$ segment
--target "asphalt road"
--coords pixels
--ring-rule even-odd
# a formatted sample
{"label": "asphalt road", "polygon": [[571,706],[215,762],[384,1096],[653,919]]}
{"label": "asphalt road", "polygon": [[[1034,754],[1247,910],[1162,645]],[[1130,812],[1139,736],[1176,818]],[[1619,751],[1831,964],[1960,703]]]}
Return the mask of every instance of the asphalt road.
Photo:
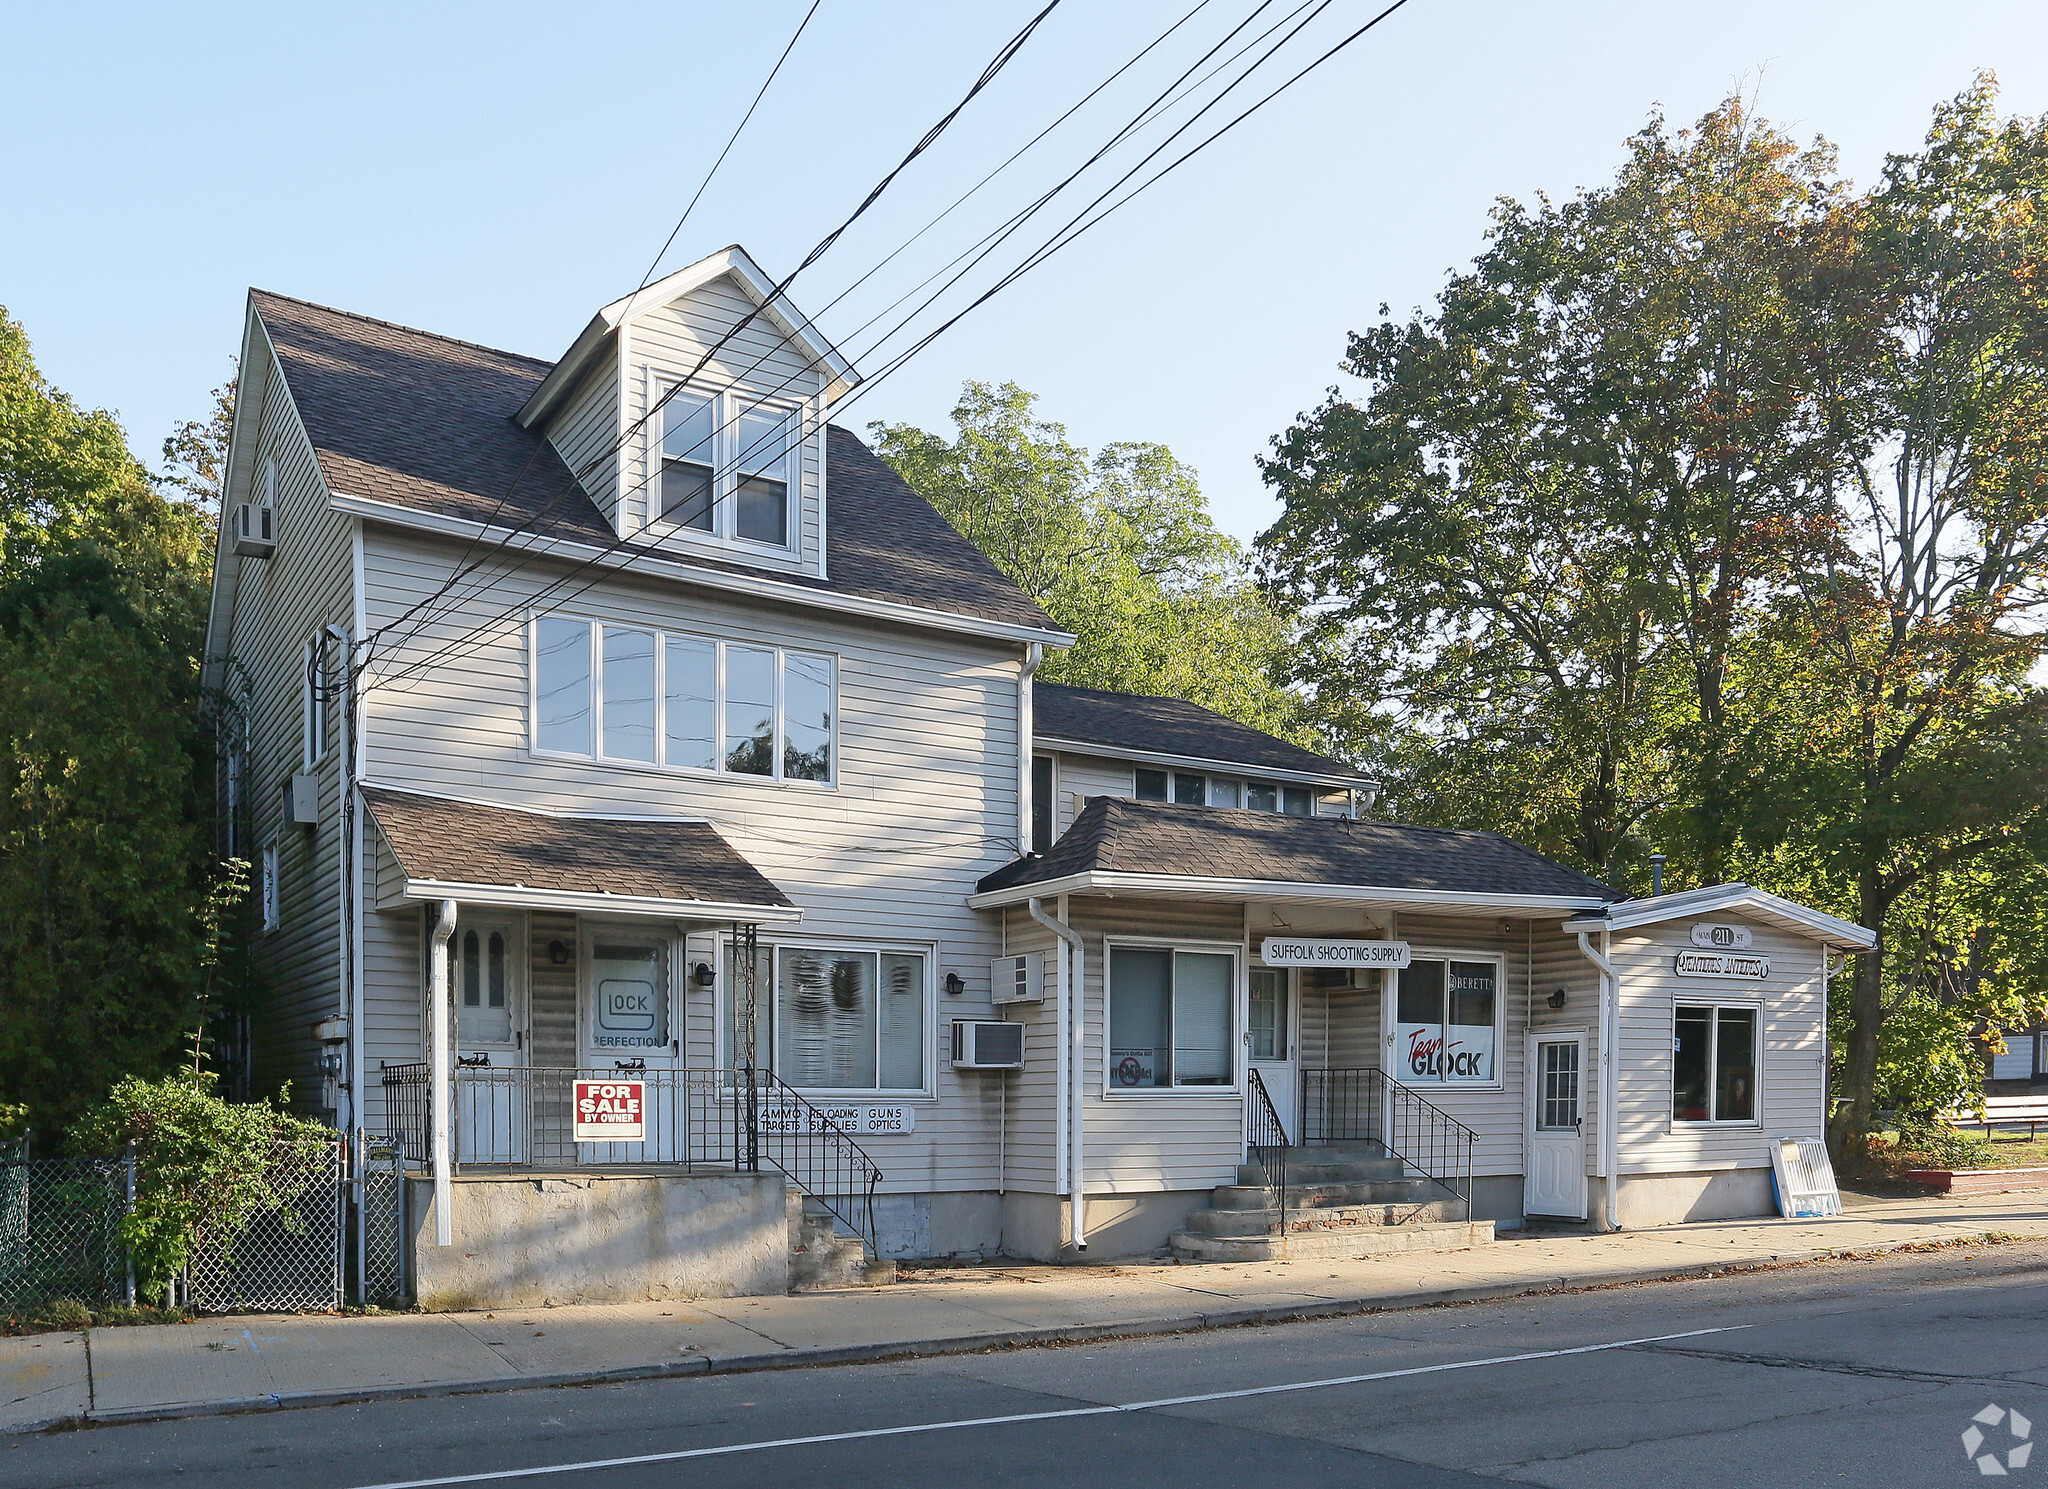
{"label": "asphalt road", "polygon": [[[7,1439],[0,1449],[0,1484],[11,1486],[287,1485],[300,1489],[464,1482],[558,1489],[674,1489],[785,1482],[810,1486],[1087,1486],[1266,1489],[1270,1486],[1440,1486],[1517,1483],[1563,1486],[1948,1485],[1983,1482],[1961,1438],[1988,1405],[2019,1412],[2031,1438],[2048,1438],[2048,1243],[2022,1243],[1493,1303],[1133,1341],[905,1362],[207,1418]],[[2048,1480],[2048,1461],[2011,1460],[2013,1417],[1980,1428],[2014,1480]]]}

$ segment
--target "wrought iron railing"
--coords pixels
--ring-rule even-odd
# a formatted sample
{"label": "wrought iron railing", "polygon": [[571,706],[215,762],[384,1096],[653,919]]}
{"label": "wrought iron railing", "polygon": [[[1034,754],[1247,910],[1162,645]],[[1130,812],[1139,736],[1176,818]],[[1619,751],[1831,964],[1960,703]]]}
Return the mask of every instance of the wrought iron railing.
{"label": "wrought iron railing", "polygon": [[1300,1072],[1302,1099],[1299,1127],[1303,1145],[1321,1145],[1345,1142],[1373,1143],[1462,1202],[1468,1222],[1472,1206],[1472,1168],[1478,1134],[1375,1066],[1333,1069],[1307,1069]]}
{"label": "wrought iron railing", "polygon": [[[647,1068],[621,1062],[608,1069],[462,1065],[452,1073],[453,1163],[459,1167],[508,1167],[667,1164],[745,1172],[773,1168],[877,1250],[873,1197],[883,1175],[864,1150],[812,1102],[766,1071]],[[642,1082],[644,1137],[630,1141],[577,1140],[572,1108],[576,1081]],[[433,1163],[428,1064],[422,1061],[382,1067],[385,1130],[402,1139],[407,1160]]]}
{"label": "wrought iron railing", "polygon": [[1250,1068],[1247,1092],[1247,1155],[1249,1164],[1259,1169],[1266,1192],[1269,1234],[1286,1234],[1288,1134],[1258,1070]]}

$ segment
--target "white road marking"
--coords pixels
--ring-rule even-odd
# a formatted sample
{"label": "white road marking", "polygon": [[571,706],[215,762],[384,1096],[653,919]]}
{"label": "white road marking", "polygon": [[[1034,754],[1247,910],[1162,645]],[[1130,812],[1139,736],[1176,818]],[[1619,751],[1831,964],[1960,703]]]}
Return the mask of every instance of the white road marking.
{"label": "white road marking", "polygon": [[1135,1402],[858,1430],[801,1437],[774,1439],[588,1461],[364,1485],[355,1489],[426,1489],[702,1458],[789,1447],[807,1446],[980,1427],[1119,1414],[1402,1378],[1443,1372],[1558,1358],[1736,1331],[1755,1325],[1734,1325],[1567,1348]]}

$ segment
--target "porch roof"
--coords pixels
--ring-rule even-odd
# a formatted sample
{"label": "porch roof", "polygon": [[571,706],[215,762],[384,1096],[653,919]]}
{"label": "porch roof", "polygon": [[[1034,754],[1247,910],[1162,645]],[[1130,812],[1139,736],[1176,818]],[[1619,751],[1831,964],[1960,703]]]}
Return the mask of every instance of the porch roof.
{"label": "porch roof", "polygon": [[1549,860],[1498,834],[1326,817],[1297,817],[1267,812],[1095,797],[1047,854],[1020,859],[982,879],[968,903],[981,909],[1059,893],[1147,893],[1198,897],[1429,905],[1481,914],[1569,914],[1590,912],[1623,897],[1621,891]]}
{"label": "porch roof", "polygon": [[470,904],[786,924],[801,919],[801,911],[707,822],[696,820],[572,816],[425,794],[388,786],[364,785],[361,794],[398,868],[397,883],[380,882],[379,905],[447,899]]}

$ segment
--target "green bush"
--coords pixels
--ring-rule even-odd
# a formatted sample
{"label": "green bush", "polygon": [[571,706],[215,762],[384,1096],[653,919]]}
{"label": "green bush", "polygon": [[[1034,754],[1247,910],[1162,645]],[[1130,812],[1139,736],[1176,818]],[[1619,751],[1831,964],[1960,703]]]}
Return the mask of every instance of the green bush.
{"label": "green bush", "polygon": [[73,1144],[83,1152],[114,1157],[133,1144],[137,1165],[134,1209],[122,1220],[121,1235],[133,1259],[138,1288],[145,1296],[157,1296],[184,1264],[202,1234],[226,1251],[259,1214],[287,1207],[298,1195],[277,1188],[270,1161],[278,1143],[320,1143],[334,1136],[325,1126],[264,1103],[236,1104],[212,1094],[213,1075],[189,1071],[153,1082],[130,1076],[118,1082],[105,1101],[89,1109],[72,1130]]}
{"label": "green bush", "polygon": [[1988,1136],[1966,1132],[1943,1123],[1901,1117],[1899,1128],[1898,1150],[1909,1159],[1925,1160],[1921,1166],[1954,1169],[1984,1167],[1990,1163],[1992,1152]]}

